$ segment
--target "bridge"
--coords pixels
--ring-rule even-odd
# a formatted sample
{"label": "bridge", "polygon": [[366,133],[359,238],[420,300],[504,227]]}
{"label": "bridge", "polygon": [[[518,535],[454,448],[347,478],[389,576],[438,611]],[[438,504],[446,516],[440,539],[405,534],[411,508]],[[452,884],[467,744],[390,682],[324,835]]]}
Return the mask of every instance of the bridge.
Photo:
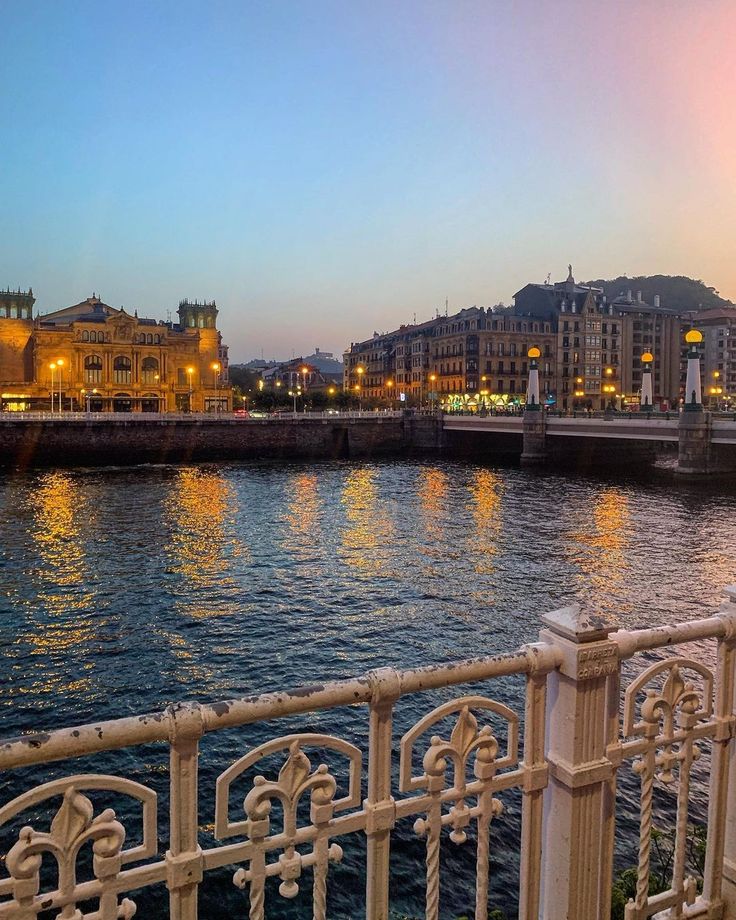
{"label": "bridge", "polygon": [[496,435],[507,444],[516,440],[524,463],[543,463],[551,456],[559,456],[562,445],[566,443],[568,451],[579,450],[582,444],[604,448],[604,442],[638,443],[651,451],[661,444],[662,450],[678,445],[678,474],[693,476],[736,471],[736,416],[732,413],[719,415],[705,412],[661,413],[597,413],[590,416],[564,416],[539,412],[527,412],[522,416],[489,415],[484,417],[445,415],[442,420],[443,433],[451,444],[453,433],[474,433],[481,436]]}

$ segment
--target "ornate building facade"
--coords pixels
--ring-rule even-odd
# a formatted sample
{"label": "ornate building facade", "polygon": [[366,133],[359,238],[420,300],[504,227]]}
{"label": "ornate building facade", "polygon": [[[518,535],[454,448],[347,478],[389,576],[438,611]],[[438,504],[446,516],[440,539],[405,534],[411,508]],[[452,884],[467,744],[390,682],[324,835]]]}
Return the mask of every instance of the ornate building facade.
{"label": "ornate building facade", "polygon": [[228,353],[216,324],[218,311],[215,303],[181,301],[178,309],[179,323],[142,318],[105,304],[96,294],[75,305],[33,319],[32,313],[35,300],[32,291],[0,292],[0,408],[7,411],[38,409],[137,412],[226,412],[232,410],[232,395],[228,377]]}

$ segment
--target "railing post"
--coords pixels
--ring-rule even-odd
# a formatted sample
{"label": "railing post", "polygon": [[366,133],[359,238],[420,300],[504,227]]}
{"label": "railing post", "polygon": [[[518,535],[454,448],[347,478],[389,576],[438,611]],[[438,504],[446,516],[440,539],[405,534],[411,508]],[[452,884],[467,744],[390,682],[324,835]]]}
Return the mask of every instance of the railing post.
{"label": "railing post", "polygon": [[393,705],[400,693],[400,677],[393,668],[382,668],[369,672],[368,676],[372,691],[370,707],[368,793],[364,806],[366,814],[367,856],[366,920],[389,920],[389,875],[390,833],[396,822],[395,801],[391,794],[392,780],[392,723]]}
{"label": "railing post", "polygon": [[198,742],[203,733],[204,727],[199,705],[194,703],[171,706],[168,711],[170,722],[170,848],[166,853],[167,875],[167,885],[169,892],[171,920],[197,920],[198,910],[198,886],[203,876],[203,859],[198,840]]}
{"label": "railing post", "polygon": [[539,637],[559,650],[562,662],[558,670],[551,672],[548,679],[547,720],[549,784],[545,794],[543,829],[543,867],[540,917],[544,920],[596,920],[605,916],[606,894],[612,879],[603,877],[603,873],[610,874],[611,859],[608,850],[612,841],[609,825],[614,818],[606,803],[606,791],[613,774],[613,766],[606,756],[607,688],[610,677],[619,671],[618,647],[607,635],[614,630],[600,617],[583,613],[574,605],[542,616],[548,628]]}
{"label": "railing post", "polygon": [[704,877],[704,898],[709,902],[723,902],[723,920],[736,920],[736,743],[734,739],[736,704],[736,585],[725,590],[728,600],[722,605],[721,615],[726,623],[726,636],[719,641],[715,715],[721,723],[721,733],[714,740],[711,775],[711,787],[709,799],[708,836]]}

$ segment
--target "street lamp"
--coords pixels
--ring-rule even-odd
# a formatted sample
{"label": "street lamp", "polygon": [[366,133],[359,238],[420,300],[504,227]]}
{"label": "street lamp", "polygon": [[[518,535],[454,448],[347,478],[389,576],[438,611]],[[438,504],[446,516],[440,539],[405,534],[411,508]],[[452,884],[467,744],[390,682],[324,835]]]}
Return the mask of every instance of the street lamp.
{"label": "street lamp", "polygon": [[536,345],[528,349],[527,355],[530,360],[530,366],[525,411],[540,411],[540,401],[538,361],[541,355],[541,351]]}
{"label": "street lamp", "polygon": [[386,386],[388,390],[392,411],[394,408],[394,393],[393,389],[395,381],[391,380],[386,381]]}
{"label": "street lamp", "polygon": [[687,356],[688,360],[685,393],[685,400],[684,411],[702,412],[702,400],[700,370],[700,362],[698,346],[703,341],[703,335],[698,329],[690,329],[685,335],[685,341],[690,346]]}
{"label": "street lamp", "polygon": [[54,379],[54,374],[57,366],[55,362],[51,362],[49,365],[51,372],[51,413],[54,413],[54,396],[55,392]]}
{"label": "street lamp", "polygon": [[58,358],[55,363],[59,371],[59,410],[60,414],[63,410],[62,397],[62,383],[63,385],[62,369],[65,362],[63,358]]}
{"label": "street lamp", "polygon": [[365,369],[361,366],[356,367],[356,373],[358,376],[358,384],[356,388],[359,392],[359,409],[362,413],[362,379]]}
{"label": "street lamp", "polygon": [[213,371],[215,395],[216,397],[216,404],[215,408],[216,414],[219,414],[219,382],[221,367],[220,362],[213,362],[211,366]]}
{"label": "street lamp", "polygon": [[435,403],[436,398],[436,394],[434,390],[434,384],[437,378],[435,373],[429,374],[429,379],[432,385],[432,389],[430,395],[430,404],[433,408]]}
{"label": "street lamp", "polygon": [[189,388],[189,404],[188,408],[190,413],[192,410],[192,397],[193,393],[192,384],[192,379],[194,371],[194,367],[188,366],[186,370],[188,376]]}
{"label": "street lamp", "polygon": [[652,371],[651,364],[654,359],[652,352],[646,351],[641,356],[641,360],[644,364],[642,376],[642,385],[641,390],[640,405],[647,409],[651,409],[653,402]]}

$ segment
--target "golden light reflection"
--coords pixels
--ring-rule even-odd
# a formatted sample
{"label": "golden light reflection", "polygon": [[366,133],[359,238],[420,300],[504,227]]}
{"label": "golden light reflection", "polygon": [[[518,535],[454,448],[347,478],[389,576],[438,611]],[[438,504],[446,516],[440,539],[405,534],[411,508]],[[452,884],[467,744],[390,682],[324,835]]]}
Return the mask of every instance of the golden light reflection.
{"label": "golden light reflection", "polygon": [[226,573],[231,568],[232,560],[243,556],[247,551],[236,535],[237,498],[234,489],[220,471],[197,468],[187,468],[179,471],[164,504],[165,519],[169,532],[167,551],[169,558],[168,572],[182,576],[182,583],[177,602],[179,608],[191,616],[202,617],[235,612],[237,605],[235,598],[226,597],[233,591],[234,579]]}
{"label": "golden light reflection", "polygon": [[422,511],[423,521],[429,545],[421,549],[425,554],[443,559],[446,555],[444,527],[446,518],[445,504],[447,497],[449,480],[446,473],[437,469],[429,468],[422,471],[418,492]]}
{"label": "golden light reflection", "polygon": [[475,539],[471,551],[473,555],[475,572],[479,574],[491,574],[495,571],[494,558],[498,552],[498,543],[502,528],[501,503],[503,484],[501,477],[491,470],[480,470],[471,484],[471,492],[473,500],[473,516],[475,524]]}
{"label": "golden light reflection", "polygon": [[342,532],[342,542],[340,550],[347,564],[354,566],[367,575],[386,575],[394,527],[378,497],[376,482],[376,472],[367,468],[358,468],[350,471],[346,478],[340,501],[344,507],[348,525]]}
{"label": "golden light reflection", "polygon": [[312,544],[317,537],[320,506],[320,500],[318,492],[318,479],[316,474],[304,472],[294,477],[290,484],[291,494],[288,502],[286,518],[292,533],[296,540],[296,549],[301,543]]}
{"label": "golden light reflection", "polygon": [[629,541],[628,534],[630,518],[629,499],[622,491],[613,486],[602,490],[595,498],[591,517],[587,526],[580,531],[570,533],[567,540],[568,550],[579,570],[577,578],[583,584],[588,606],[598,604],[598,597],[610,598],[598,607],[610,613],[623,611],[621,588],[624,584],[629,567]]}
{"label": "golden light reflection", "polygon": [[85,493],[70,474],[58,471],[45,474],[29,495],[32,517],[30,536],[38,558],[37,565],[30,574],[38,586],[38,602],[53,615],[65,615],[57,624],[48,624],[44,635],[36,638],[41,647],[65,648],[83,640],[91,633],[88,625],[85,629],[77,617],[68,617],[68,613],[89,608],[94,597],[82,534],[82,526],[87,526],[95,513]]}

